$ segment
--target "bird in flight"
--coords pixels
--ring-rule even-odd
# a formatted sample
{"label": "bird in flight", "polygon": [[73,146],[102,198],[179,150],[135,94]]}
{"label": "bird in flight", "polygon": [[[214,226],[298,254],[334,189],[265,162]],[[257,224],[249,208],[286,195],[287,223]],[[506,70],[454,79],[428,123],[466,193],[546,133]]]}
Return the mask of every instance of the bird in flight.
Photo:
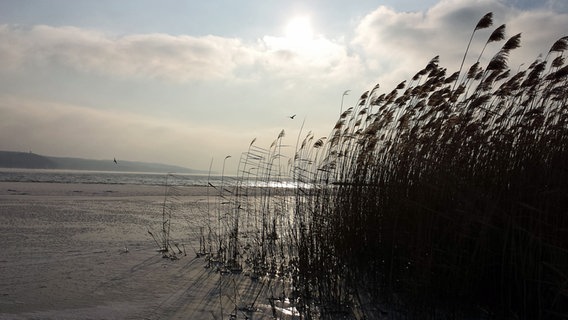
{"label": "bird in flight", "polygon": [[289,116],[290,119],[294,119],[296,115],[297,114],[293,114],[295,115]]}
{"label": "bird in flight", "polygon": [[115,157],[114,159],[114,163],[117,164],[119,163],[117,161]]}

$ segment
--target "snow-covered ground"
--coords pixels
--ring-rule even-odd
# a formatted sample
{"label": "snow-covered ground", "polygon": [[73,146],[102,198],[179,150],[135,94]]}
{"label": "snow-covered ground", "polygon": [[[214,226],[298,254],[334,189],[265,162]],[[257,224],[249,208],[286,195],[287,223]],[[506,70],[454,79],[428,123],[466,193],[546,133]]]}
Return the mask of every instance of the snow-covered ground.
{"label": "snow-covered ground", "polygon": [[[271,299],[282,297],[284,287],[278,278],[253,280],[244,272],[240,274],[221,274],[212,268],[205,268],[206,257],[197,258],[193,250],[198,244],[198,235],[192,222],[202,218],[203,211],[197,207],[209,200],[205,188],[193,187],[184,200],[184,214],[172,218],[172,234],[187,252],[178,254],[179,260],[163,259],[148,231],[158,227],[162,220],[163,188],[158,186],[42,183],[14,183],[0,182],[0,319],[229,319],[232,312],[240,319],[272,319],[274,311],[279,318],[292,319],[297,318],[286,300]],[[249,306],[254,303],[256,311],[252,312],[239,307]]]}

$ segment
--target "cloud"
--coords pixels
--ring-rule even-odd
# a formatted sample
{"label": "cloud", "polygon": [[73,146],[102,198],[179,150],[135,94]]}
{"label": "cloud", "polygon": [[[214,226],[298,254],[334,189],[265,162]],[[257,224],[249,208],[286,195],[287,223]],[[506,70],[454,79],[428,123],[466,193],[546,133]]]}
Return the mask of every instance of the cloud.
{"label": "cloud", "polygon": [[211,35],[199,37],[184,35],[175,36],[166,34],[138,34],[119,36],[113,36],[97,31],[71,27],[55,27],[43,25],[25,27],[2,25],[0,29],[0,70],[13,71],[26,66],[35,68],[64,67],[83,73],[107,76],[160,79],[182,82],[196,80],[257,80],[261,77],[292,77],[300,75],[330,79],[339,75],[345,70],[356,68],[359,63],[357,57],[349,56],[344,45],[321,37],[306,39],[301,44],[282,37],[264,36],[256,42],[246,44],[238,38],[227,38]]}
{"label": "cloud", "polygon": [[177,36],[162,34],[146,34],[115,37],[96,31],[70,27],[54,27],[42,25],[25,28],[4,25],[0,27],[0,44],[0,55],[4,62],[1,67],[11,69],[31,63],[34,67],[63,66],[82,72],[114,76],[137,76],[177,80],[222,78],[230,75],[237,64],[245,63],[249,54],[247,49],[236,39],[208,36],[203,37]]}
{"label": "cloud", "polygon": [[259,42],[259,51],[261,54],[261,63],[266,71],[273,72],[282,77],[306,76],[310,79],[324,79],[329,80],[343,76],[345,77],[354,72],[358,73],[363,71],[360,59],[355,55],[349,55],[346,44],[340,41],[333,41],[322,36],[293,39],[295,38],[264,36]]}
{"label": "cloud", "polygon": [[[522,63],[531,63],[540,52],[546,52],[557,39],[565,35],[568,17],[566,13],[553,12],[545,6],[536,10],[527,11],[506,5],[504,1],[490,0],[465,1],[461,0],[446,0],[440,2],[425,12],[401,12],[382,6],[365,16],[357,27],[352,45],[359,48],[366,64],[370,71],[380,75],[381,80],[392,86],[401,81],[410,78],[434,56],[440,55],[441,65],[448,68],[448,72],[457,71],[472,31],[479,19],[488,12],[494,12],[494,26],[477,32],[466,61],[466,68],[477,59],[490,33],[501,24],[507,24],[507,38],[522,32],[522,47],[511,53],[510,66],[514,68]],[[497,51],[503,43],[490,45],[487,50],[482,61],[486,61]]]}
{"label": "cloud", "polygon": [[[238,38],[228,38],[210,35],[197,37],[187,35],[147,34],[113,35],[94,30],[71,27],[57,27],[42,25],[26,27],[11,25],[0,25],[0,72],[17,72],[21,69],[68,68],[77,72],[112,78],[169,80],[183,83],[189,81],[237,81],[251,82],[284,81],[286,88],[297,87],[310,82],[329,83],[357,83],[363,78],[390,78],[393,83],[400,81],[419,69],[436,55],[440,55],[442,64],[451,70],[456,68],[466,47],[469,34],[479,18],[489,10],[495,13],[495,26],[506,22],[509,36],[523,31],[524,58],[532,58],[562,35],[567,21],[566,13],[556,13],[550,9],[561,7],[558,1],[551,0],[534,10],[524,11],[507,4],[524,2],[519,0],[443,0],[425,12],[401,12],[382,6],[365,16],[358,25],[353,39],[330,39],[317,34],[295,38],[265,35],[250,43]],[[479,52],[489,31],[483,30],[476,38],[471,49],[471,57]],[[498,49],[494,47],[488,53],[494,52]]]}

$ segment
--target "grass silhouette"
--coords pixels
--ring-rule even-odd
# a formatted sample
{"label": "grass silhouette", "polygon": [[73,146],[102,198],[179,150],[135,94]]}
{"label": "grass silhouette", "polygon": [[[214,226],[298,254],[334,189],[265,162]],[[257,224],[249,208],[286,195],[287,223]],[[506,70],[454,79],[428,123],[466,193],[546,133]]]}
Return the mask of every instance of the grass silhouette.
{"label": "grass silhouette", "polygon": [[[559,319],[568,317],[568,88],[568,67],[564,63],[564,52],[568,47],[568,37],[563,37],[553,44],[546,57],[537,59],[525,69],[512,71],[507,64],[510,52],[520,47],[521,34],[510,37],[483,67],[481,57],[462,75],[462,69],[476,30],[492,26],[493,13],[488,13],[475,25],[459,71],[448,75],[436,56],[409,81],[403,81],[389,93],[381,93],[379,85],[362,94],[356,105],[343,112],[328,137],[317,138],[308,132],[296,148],[293,159],[285,159],[281,150],[284,131],[267,150],[253,145],[241,156],[231,219],[226,232],[234,247],[246,248],[231,253],[232,262],[242,255],[242,260],[260,276],[277,274],[290,281],[287,294],[303,318],[336,318],[379,319],[386,313],[390,319],[461,318],[502,319]],[[505,40],[505,25],[500,25],[490,36],[485,45]],[[279,187],[271,182],[282,182],[286,172],[294,188]],[[238,233],[248,233],[245,241]]]}

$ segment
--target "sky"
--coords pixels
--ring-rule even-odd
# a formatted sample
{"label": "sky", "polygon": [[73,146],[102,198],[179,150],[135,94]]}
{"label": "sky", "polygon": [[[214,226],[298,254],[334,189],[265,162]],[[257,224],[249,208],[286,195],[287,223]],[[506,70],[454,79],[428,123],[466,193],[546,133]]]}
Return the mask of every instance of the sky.
{"label": "sky", "polygon": [[[474,62],[492,30],[505,23],[507,38],[521,32],[521,47],[512,52],[509,59],[511,70],[532,62],[541,54],[545,54],[557,39],[568,34],[568,0],[311,0],[299,1],[251,0],[230,1],[134,0],[0,0],[0,150],[30,152],[51,156],[139,161],[172,164],[194,169],[220,171],[224,161],[229,174],[237,169],[239,158],[254,138],[257,146],[268,148],[281,131],[285,132],[284,143],[291,155],[298,137],[311,131],[316,138],[328,136],[342,110],[354,105],[362,93],[379,83],[382,92],[389,92],[401,81],[408,80],[435,56],[440,55],[440,64],[450,72],[457,71],[473,28],[485,13],[494,12],[494,23],[491,28],[477,32],[468,55],[467,67]],[[501,43],[487,47],[484,62],[499,50]]]}

